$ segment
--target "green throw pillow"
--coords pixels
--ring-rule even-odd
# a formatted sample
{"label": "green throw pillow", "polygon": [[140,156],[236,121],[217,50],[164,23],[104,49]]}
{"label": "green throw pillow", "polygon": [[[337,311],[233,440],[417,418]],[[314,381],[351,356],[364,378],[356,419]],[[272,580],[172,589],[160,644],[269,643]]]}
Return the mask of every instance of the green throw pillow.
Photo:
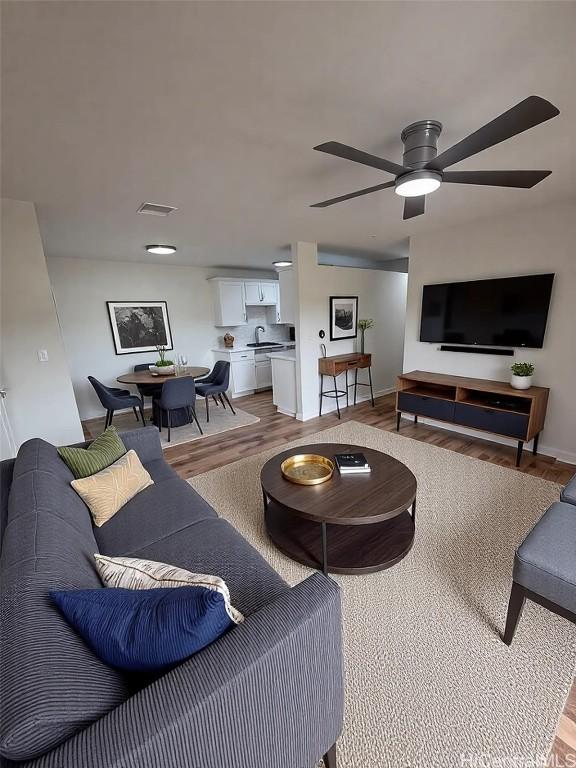
{"label": "green throw pillow", "polygon": [[88,477],[101,471],[115,462],[126,453],[126,449],[114,426],[110,426],[99,436],[95,439],[87,449],[74,447],[61,447],[57,449],[59,454],[77,479]]}

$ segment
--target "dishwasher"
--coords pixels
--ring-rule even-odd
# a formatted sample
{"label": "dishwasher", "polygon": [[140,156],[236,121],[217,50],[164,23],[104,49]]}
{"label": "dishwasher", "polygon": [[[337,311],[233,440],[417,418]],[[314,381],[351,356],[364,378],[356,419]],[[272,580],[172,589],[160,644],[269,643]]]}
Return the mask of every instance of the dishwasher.
{"label": "dishwasher", "polygon": [[269,350],[265,352],[255,352],[255,368],[256,390],[272,389],[272,379],[271,360],[267,357]]}

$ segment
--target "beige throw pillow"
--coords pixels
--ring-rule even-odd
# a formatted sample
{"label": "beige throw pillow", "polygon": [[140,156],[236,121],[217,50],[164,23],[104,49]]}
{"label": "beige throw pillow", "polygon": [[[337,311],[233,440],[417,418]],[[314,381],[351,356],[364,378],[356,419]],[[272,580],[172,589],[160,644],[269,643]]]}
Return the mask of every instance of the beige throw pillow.
{"label": "beige throw pillow", "polygon": [[108,467],[89,477],[74,480],[70,483],[89,508],[95,524],[98,528],[110,519],[132,498],[147,487],[153,484],[153,480],[142,465],[135,451],[131,450]]}
{"label": "beige throw pillow", "polygon": [[195,586],[202,587],[216,591],[223,595],[226,610],[230,618],[236,623],[241,623],[244,619],[243,615],[231,605],[229,591],[225,581],[217,576],[193,573],[178,567],[158,562],[135,558],[111,557],[94,554],[99,575],[105,587],[132,589],[170,588],[184,586]]}

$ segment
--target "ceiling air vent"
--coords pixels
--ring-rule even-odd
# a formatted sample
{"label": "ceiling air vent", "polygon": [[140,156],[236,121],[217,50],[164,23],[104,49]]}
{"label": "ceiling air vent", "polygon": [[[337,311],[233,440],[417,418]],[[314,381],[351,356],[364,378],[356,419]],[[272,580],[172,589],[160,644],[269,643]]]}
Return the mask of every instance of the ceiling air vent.
{"label": "ceiling air vent", "polygon": [[178,210],[176,207],[165,205],[150,203],[144,203],[138,208],[138,213],[160,216],[167,216],[172,212]]}

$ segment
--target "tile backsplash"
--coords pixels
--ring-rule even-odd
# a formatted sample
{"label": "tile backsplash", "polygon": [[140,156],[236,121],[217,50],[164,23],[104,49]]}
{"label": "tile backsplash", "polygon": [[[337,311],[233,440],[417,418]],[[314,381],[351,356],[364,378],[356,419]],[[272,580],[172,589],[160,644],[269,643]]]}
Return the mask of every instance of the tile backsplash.
{"label": "tile backsplash", "polygon": [[260,340],[280,342],[289,341],[289,325],[281,324],[273,324],[268,322],[268,318],[275,311],[275,307],[268,308],[259,306],[247,306],[247,325],[219,328],[220,334],[218,338],[219,345],[223,346],[223,336],[228,332],[235,337],[235,346],[244,346],[255,341],[255,329],[259,324],[265,328],[265,332],[260,332]]}

